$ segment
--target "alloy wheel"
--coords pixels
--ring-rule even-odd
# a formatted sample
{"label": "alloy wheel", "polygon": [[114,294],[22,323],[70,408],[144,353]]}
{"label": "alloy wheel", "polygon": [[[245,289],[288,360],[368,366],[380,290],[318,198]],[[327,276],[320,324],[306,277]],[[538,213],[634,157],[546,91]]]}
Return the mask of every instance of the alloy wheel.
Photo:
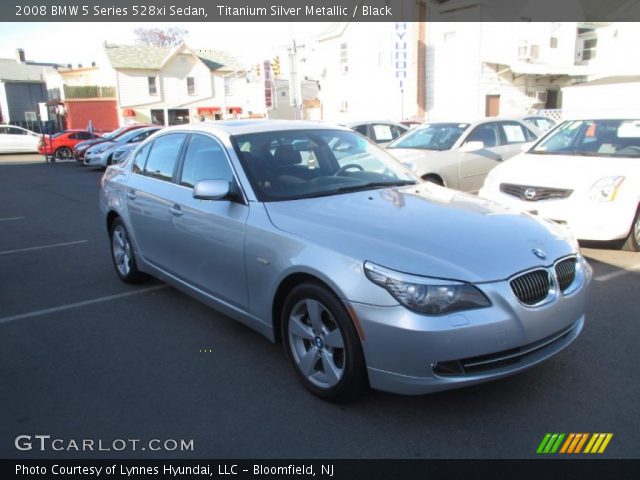
{"label": "alloy wheel", "polygon": [[314,299],[304,299],[296,303],[292,310],[288,320],[288,339],[294,362],[302,374],[312,383],[321,388],[327,389],[333,387],[339,383],[345,372],[345,349],[343,337],[337,322],[326,306]]}
{"label": "alloy wheel", "polygon": [[120,274],[125,278],[131,271],[131,245],[126,231],[122,225],[118,225],[113,229],[112,240],[113,257],[117,268]]}

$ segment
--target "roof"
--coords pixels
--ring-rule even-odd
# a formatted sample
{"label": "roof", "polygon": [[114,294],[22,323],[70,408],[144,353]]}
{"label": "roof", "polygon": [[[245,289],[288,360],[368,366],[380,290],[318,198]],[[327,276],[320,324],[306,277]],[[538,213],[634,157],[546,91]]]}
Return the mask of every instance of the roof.
{"label": "roof", "polygon": [[300,120],[281,120],[249,119],[247,120],[215,121],[181,125],[167,128],[165,130],[189,130],[215,132],[223,132],[229,135],[237,135],[268,132],[275,131],[300,130],[318,129],[327,130],[349,130],[343,127],[338,126],[325,123]]}
{"label": "roof", "polygon": [[195,55],[212,71],[219,70],[223,71],[242,70],[242,67],[235,58],[226,52],[210,49],[192,49],[183,44],[178,47],[157,47],[138,45],[123,45],[107,44],[104,48],[107,56],[111,65],[115,69],[140,69],[159,70],[169,58],[182,49],[192,52]]}
{"label": "roof", "polygon": [[5,81],[32,82],[44,82],[44,74],[46,70],[50,70],[46,67],[19,63],[12,59],[0,59],[0,80]]}
{"label": "roof", "polygon": [[622,75],[620,76],[615,76],[605,77],[594,80],[572,85],[564,88],[579,87],[589,86],[606,85],[620,84],[627,83],[640,83],[640,75]]}

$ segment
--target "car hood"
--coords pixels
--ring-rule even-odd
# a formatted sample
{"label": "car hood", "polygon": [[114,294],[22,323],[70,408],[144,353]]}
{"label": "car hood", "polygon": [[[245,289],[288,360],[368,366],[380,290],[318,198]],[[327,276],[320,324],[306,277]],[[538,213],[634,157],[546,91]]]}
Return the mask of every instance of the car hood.
{"label": "car hood", "polygon": [[536,154],[524,153],[512,158],[493,169],[489,176],[496,181],[535,186],[572,189],[589,188],[600,178],[620,175],[629,176],[633,171],[635,175],[640,175],[640,160],[636,158],[614,157],[599,157],[571,155]]}
{"label": "car hood", "polygon": [[[574,251],[564,230],[545,221],[457,191],[430,184],[421,184],[409,187],[381,189],[315,198],[265,203],[266,208],[272,222],[277,228],[304,238],[318,245],[362,261],[369,260],[383,266],[407,273],[472,282],[502,280],[520,271],[551,262]],[[542,262],[531,251],[537,248],[546,253],[548,259]]]}
{"label": "car hood", "polygon": [[432,157],[440,155],[444,152],[449,152],[449,150],[442,150],[444,151],[436,150],[421,149],[405,148],[387,148],[386,151],[394,157],[399,160],[403,162],[412,162],[419,159],[423,159],[426,157]]}
{"label": "car hood", "polygon": [[112,141],[102,141],[97,144],[92,145],[87,151],[87,153],[93,153],[100,149],[107,147],[107,148],[111,148],[117,145],[117,143]]}

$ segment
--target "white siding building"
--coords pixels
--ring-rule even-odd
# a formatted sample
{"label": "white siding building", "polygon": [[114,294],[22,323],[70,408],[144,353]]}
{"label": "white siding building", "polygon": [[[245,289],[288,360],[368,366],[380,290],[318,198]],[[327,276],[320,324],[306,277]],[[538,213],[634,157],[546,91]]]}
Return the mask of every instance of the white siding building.
{"label": "white siding building", "polygon": [[250,95],[251,89],[243,69],[235,60],[223,52],[204,49],[193,49],[183,44],[174,48],[164,48],[137,46],[105,45],[105,51],[113,68],[116,72],[115,81],[118,102],[122,123],[154,123],[162,125],[170,125],[195,122],[207,119],[229,118],[250,113],[260,113],[260,101],[255,99],[255,95]]}

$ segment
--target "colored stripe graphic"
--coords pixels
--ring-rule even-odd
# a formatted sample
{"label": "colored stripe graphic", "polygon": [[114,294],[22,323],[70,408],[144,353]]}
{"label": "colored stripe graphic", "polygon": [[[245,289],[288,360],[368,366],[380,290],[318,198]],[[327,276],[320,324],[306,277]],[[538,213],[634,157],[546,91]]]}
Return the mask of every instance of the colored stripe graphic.
{"label": "colored stripe graphic", "polygon": [[594,433],[592,438],[584,453],[588,453],[592,454],[599,453],[604,453],[613,435],[612,433],[599,433],[595,434]]}
{"label": "colored stripe graphic", "polygon": [[599,454],[604,453],[613,436],[613,433],[571,433],[567,434],[563,433],[546,433],[538,447],[535,453],[542,454],[553,454],[557,453],[564,454],[578,454],[582,453],[589,454]]}

